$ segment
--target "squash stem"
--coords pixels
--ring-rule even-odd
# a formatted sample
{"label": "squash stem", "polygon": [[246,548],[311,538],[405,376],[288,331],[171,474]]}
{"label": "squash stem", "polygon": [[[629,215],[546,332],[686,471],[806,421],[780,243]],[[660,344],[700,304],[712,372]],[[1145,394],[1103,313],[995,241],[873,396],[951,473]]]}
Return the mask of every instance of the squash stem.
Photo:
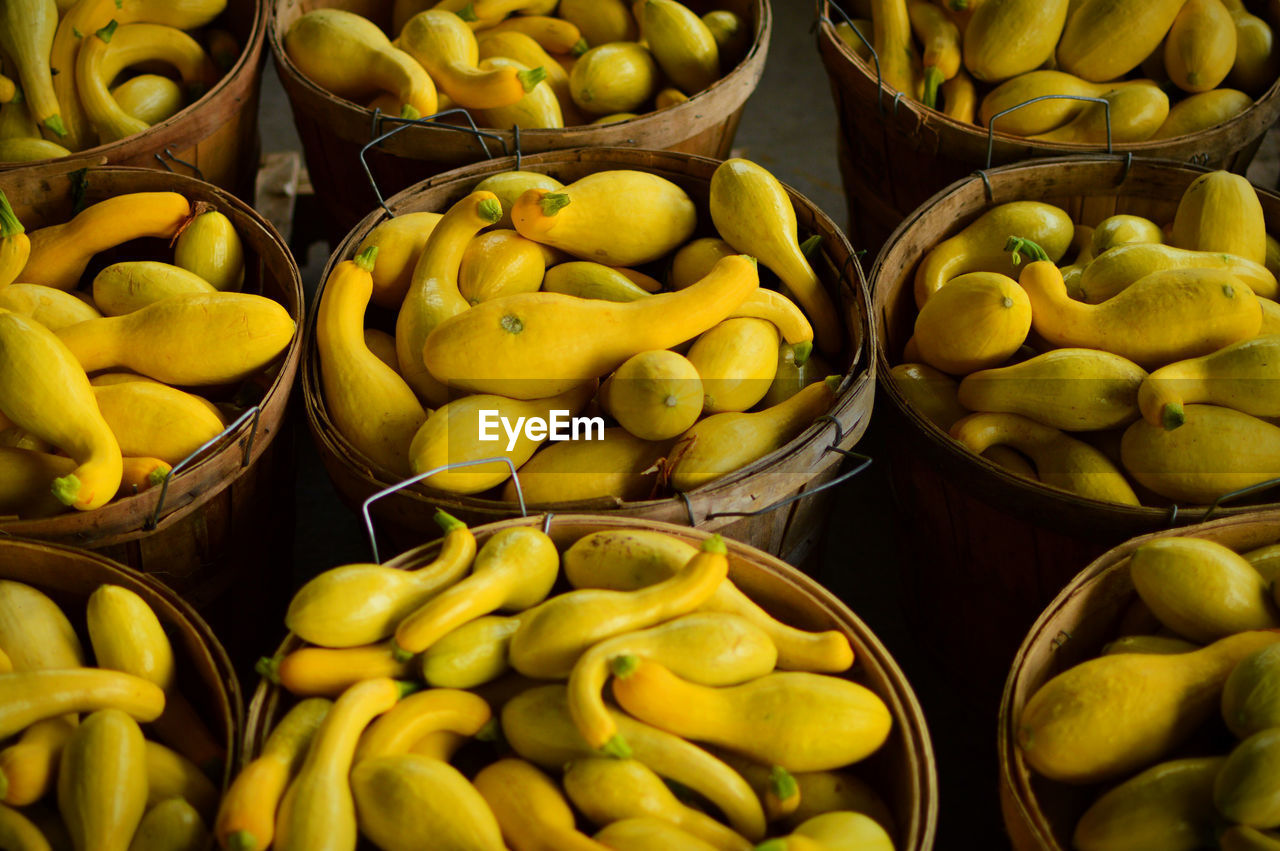
{"label": "squash stem", "polygon": [[147,477],[148,485],[152,487],[160,485],[168,475],[172,468],[166,464],[158,466],[149,473]]}
{"label": "squash stem", "polygon": [[568,195],[562,192],[557,193],[550,193],[543,196],[539,202],[543,215],[548,216],[554,216],[564,207],[570,203],[570,199]]}
{"label": "squash stem", "polygon": [[81,488],[81,481],[73,474],[69,474],[55,479],[52,485],[52,492],[59,501],[68,506],[74,505]]}
{"label": "squash stem", "polygon": [[441,509],[437,509],[434,519],[437,524],[446,535],[451,532],[466,529],[468,525]]}
{"label": "squash stem", "polygon": [[456,13],[462,20],[470,23],[479,21],[474,8],[474,3],[468,3],[464,8]]}
{"label": "squash stem", "polygon": [[614,657],[610,661],[610,669],[613,675],[620,679],[625,679],[634,673],[639,663],[639,658],[633,654],[625,654]]}
{"label": "squash stem", "polygon": [[570,49],[570,56],[579,57],[589,49],[589,46],[585,38],[580,38]]}
{"label": "squash stem", "polygon": [[1166,430],[1173,430],[1182,426],[1185,422],[1185,413],[1182,404],[1178,402],[1170,402],[1165,404],[1162,410],[1161,418],[1163,426]]}
{"label": "squash stem", "polygon": [[842,380],[842,376],[836,375],[825,376],[824,381],[832,393],[837,393],[839,389]]}
{"label": "squash stem", "polygon": [[228,851],[257,851],[257,842],[255,837],[247,830],[239,830],[229,834],[226,840]]}
{"label": "squash stem", "polygon": [[372,272],[374,267],[379,246],[371,245],[361,252],[354,258],[354,262],[358,268],[366,272]]}
{"label": "squash stem", "polygon": [[537,85],[546,79],[547,73],[544,67],[539,66],[533,69],[521,71],[517,72],[517,77],[520,81],[526,93],[532,92]]}
{"label": "squash stem", "polygon": [[501,727],[496,718],[492,718],[484,724],[476,734],[474,738],[479,741],[485,742],[489,742],[502,745],[505,741]]}
{"label": "squash stem", "polygon": [[407,120],[416,120],[422,117],[417,109],[410,104],[405,103],[402,107],[400,114],[400,118]]}
{"label": "squash stem", "polygon": [[819,247],[822,242],[823,238],[821,234],[814,234],[802,242],[799,247],[801,252],[806,258],[811,257],[815,250]]}
{"label": "squash stem", "polygon": [[399,694],[398,699],[402,699],[424,688],[423,684],[415,681],[407,680],[395,680]]}
{"label": "squash stem", "polygon": [[796,343],[792,345],[795,365],[799,366],[804,365],[812,354],[813,346],[812,340],[807,340]]}
{"label": "squash stem", "polygon": [[406,650],[401,647],[393,639],[392,646],[393,644],[392,655],[394,660],[398,662],[407,662],[412,659],[415,654]]}
{"label": "squash stem", "polygon": [[787,851],[788,846],[786,838],[774,838],[761,843],[755,846],[755,851]]}
{"label": "squash stem", "polygon": [[113,19],[105,26],[96,31],[95,34],[99,39],[105,43],[110,43],[115,32],[118,26],[118,21]]}
{"label": "squash stem", "polygon": [[25,229],[17,217],[4,193],[0,190],[0,238],[8,237],[23,233]]}
{"label": "squash stem", "polygon": [[502,209],[501,202],[496,198],[488,198],[481,201],[477,206],[477,211],[479,216],[491,224],[498,222],[502,217]]}
{"label": "squash stem", "polygon": [[1009,236],[1004,249],[1011,252],[1013,263],[1019,266],[1022,262],[1022,252],[1026,254],[1032,261],[1049,261],[1050,259],[1046,252],[1036,243],[1028,239],[1014,236]]}
{"label": "squash stem", "polygon": [[969,5],[968,0],[950,0],[950,8],[954,11],[963,11],[967,10]]}
{"label": "squash stem", "polygon": [[773,765],[770,770],[769,780],[770,790],[780,801],[785,801],[799,794],[798,784],[793,775],[786,769],[779,765]]}
{"label": "squash stem", "polygon": [[727,555],[727,548],[720,534],[715,534],[704,541],[701,548],[703,552],[723,555]]}
{"label": "squash stem", "polygon": [[931,66],[924,69],[924,83],[923,102],[925,106],[932,109],[936,109],[937,105],[937,97],[940,85],[944,82],[942,72],[935,66]]}
{"label": "squash stem", "polygon": [[280,681],[279,676],[280,657],[264,657],[259,658],[254,667],[255,672],[265,679],[274,684],[278,685]]}
{"label": "squash stem", "polygon": [[44,126],[59,137],[65,137],[67,132],[60,115],[56,114],[44,120]]}
{"label": "squash stem", "polygon": [[614,734],[600,749],[601,753],[612,758],[619,759],[629,759],[633,756],[633,752],[621,734]]}

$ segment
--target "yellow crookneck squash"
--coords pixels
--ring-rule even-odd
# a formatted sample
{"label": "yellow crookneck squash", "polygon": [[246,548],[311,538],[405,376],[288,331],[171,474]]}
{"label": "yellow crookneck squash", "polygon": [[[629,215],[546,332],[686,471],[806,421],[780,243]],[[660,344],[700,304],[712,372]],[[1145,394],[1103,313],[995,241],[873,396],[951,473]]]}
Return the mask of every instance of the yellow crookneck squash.
{"label": "yellow crookneck squash", "polygon": [[372,272],[379,249],[371,245],[353,260],[340,263],[325,283],[316,322],[316,335],[325,403],[339,433],[364,455],[399,476],[406,477],[410,470],[409,449],[415,435],[426,419],[426,412],[404,379],[370,352],[363,338],[363,317],[373,290]]}
{"label": "yellow crookneck squash", "polygon": [[[669,348],[690,339],[726,318],[759,286],[755,264],[745,255],[722,259],[705,279],[681,292],[656,295],[630,303],[615,303],[542,292],[523,294],[481,304],[440,324],[428,337],[422,355],[436,381],[476,393],[494,393],[514,399],[534,399],[552,396],[608,373],[632,355],[649,350]],[[565,340],[574,340],[572,349],[565,349]]]}
{"label": "yellow crookneck squash", "polygon": [[[395,334],[399,373],[419,397],[435,407],[448,402],[448,389],[429,370],[424,358],[424,346],[434,330],[448,319],[468,311],[470,306],[459,290],[458,281],[461,264],[467,248],[478,232],[502,218],[501,205],[496,195],[487,191],[476,191],[456,202],[434,226],[414,268],[409,288],[398,313]],[[470,348],[469,355],[477,353]]]}
{"label": "yellow crookneck squash", "polygon": [[54,481],[54,494],[64,503],[84,511],[106,505],[120,486],[123,470],[119,444],[99,410],[86,374],[73,355],[53,333],[29,318],[0,309],[0,358],[7,366],[0,376],[0,411],[14,424],[68,453],[79,464],[73,472]]}

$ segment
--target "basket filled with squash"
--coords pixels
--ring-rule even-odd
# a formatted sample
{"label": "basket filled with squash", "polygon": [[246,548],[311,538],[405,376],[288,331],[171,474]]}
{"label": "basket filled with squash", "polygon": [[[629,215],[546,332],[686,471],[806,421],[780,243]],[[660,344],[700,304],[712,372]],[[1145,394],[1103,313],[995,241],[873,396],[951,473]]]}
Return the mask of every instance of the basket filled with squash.
{"label": "basket filled with squash", "polygon": [[441,511],[443,540],[416,548],[383,565],[347,565],[322,572],[297,591],[285,620],[291,632],[274,657],[262,661],[263,680],[252,702],[247,765],[226,798],[214,832],[224,847],[312,848],[325,835],[327,847],[490,849],[551,847],[588,849],[805,847],[930,848],[937,806],[929,738],[911,690],[887,652],[854,614],[810,578],[758,550],[696,530],[629,519],[567,514],[505,521],[472,530]]}
{"label": "basket filled with squash", "polygon": [[206,847],[222,792],[233,775],[243,728],[241,697],[234,669],[217,638],[190,606],[161,583],[93,553],[38,541],[0,539],[0,687],[4,692],[0,717],[0,845],[13,849],[88,848],[193,849]]}
{"label": "basket filled with squash", "polygon": [[[382,529],[405,541],[434,536],[433,506],[475,523],[518,515],[536,507],[602,510],[720,530],[792,560],[803,559],[820,533],[829,494],[806,494],[835,478],[844,456],[865,430],[872,401],[865,346],[870,324],[859,267],[841,234],[823,214],[759,166],[746,160],[715,161],[676,153],[585,150],[525,157],[482,164],[435,178],[391,200],[392,212],[370,215],[336,248],[319,291],[313,348],[304,362],[304,392],[311,431],[337,489],[353,507],[382,490],[407,485],[371,504]],[[544,422],[540,430],[520,429],[527,421]],[[563,420],[552,436],[553,411]]]}
{"label": "basket filled with squash", "polygon": [[0,47],[6,55],[0,74],[0,170],[17,167],[48,168],[53,175],[68,169],[56,160],[157,168],[191,174],[247,198],[252,191],[258,156],[257,109],[268,5],[258,0],[18,0],[0,8]]}
{"label": "basket filled with squash", "polygon": [[1276,698],[1280,677],[1280,611],[1273,593],[1280,515],[1268,510],[1140,537],[1111,550],[1079,574],[1042,614],[1025,639],[1008,677],[1000,715],[1001,796],[1006,825],[1017,849],[1145,847],[1167,849],[1267,849],[1280,845],[1275,763],[1280,711]]}
{"label": "basket filled with squash", "polygon": [[[277,561],[292,535],[272,525],[266,508],[291,480],[288,460],[275,449],[300,351],[301,288],[296,265],[276,232],[250,208],[214,186],[152,170],[106,167],[52,179],[42,171],[0,173],[0,348],[0,531],[12,535],[89,547],[158,577],[234,631],[227,592],[239,576],[288,584]],[[272,565],[269,576],[254,565]]]}
{"label": "basket filled with squash", "polygon": [[[880,331],[880,373],[893,429],[894,487],[920,533],[913,538],[921,592],[916,596],[941,651],[976,654],[993,688],[1030,620],[1083,564],[1128,537],[1221,514],[1239,513],[1275,498],[1269,484],[1278,474],[1269,409],[1274,367],[1266,352],[1275,344],[1275,261],[1268,261],[1268,228],[1280,214],[1280,199],[1235,175],[1171,163],[1118,157],[1063,159],[1002,168],[950,187],[899,229],[874,271],[877,307],[887,319]],[[981,593],[1003,602],[981,628],[958,630],[962,618],[932,597],[939,586],[957,593]]]}
{"label": "basket filled with squash", "polygon": [[849,204],[851,237],[876,251],[902,219],[942,187],[978,169],[1034,158],[1103,150],[1185,161],[1244,173],[1266,132],[1279,115],[1280,50],[1272,32],[1280,23],[1280,8],[1273,3],[1238,0],[1092,0],[1085,2],[1022,0],[820,0],[818,44],[840,116],[840,164]]}
{"label": "basket filled with squash", "polygon": [[[281,0],[274,3],[270,39],[320,202],[337,238],[384,197],[446,170],[496,156],[576,148],[614,146],[677,150],[726,158],[745,102],[763,73],[771,24],[768,0],[647,0],[641,4],[614,0],[470,0],[326,3]],[[364,158],[378,189],[357,164]]]}

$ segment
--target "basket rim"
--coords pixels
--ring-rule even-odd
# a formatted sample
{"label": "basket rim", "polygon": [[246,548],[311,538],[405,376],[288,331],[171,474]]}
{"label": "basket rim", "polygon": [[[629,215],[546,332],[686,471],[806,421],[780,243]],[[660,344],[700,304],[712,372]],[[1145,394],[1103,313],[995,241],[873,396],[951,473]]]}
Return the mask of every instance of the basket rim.
{"label": "basket rim", "polygon": [[[709,100],[706,95],[715,95],[746,74],[755,74],[758,80],[766,59],[772,30],[772,16],[771,0],[749,0],[756,13],[752,44],[739,63],[709,86],[679,104],[642,114],[635,118],[603,125],[584,124],[558,128],[545,128],[514,131],[477,125],[480,130],[498,136],[505,152],[517,147],[521,138],[537,140],[552,140],[567,131],[586,136],[585,145],[593,145],[592,137],[616,135],[620,128],[641,131],[660,128],[674,116],[686,114],[692,115],[703,108]],[[370,126],[372,134],[376,119],[373,111],[355,102],[336,96],[307,77],[288,56],[283,44],[284,35],[279,19],[279,11],[284,0],[258,0],[270,8],[266,18],[266,38],[278,70],[315,100],[332,105],[352,114],[359,113],[360,120]],[[434,134],[454,132],[447,129],[417,126],[398,134],[402,138],[420,136],[428,141]],[[718,120],[722,120],[747,101],[748,93]]]}
{"label": "basket rim", "polygon": [[[246,707],[241,686],[233,664],[216,633],[187,600],[154,577],[95,552],[53,542],[16,536],[0,535],[0,553],[16,550],[51,550],[65,557],[93,565],[94,569],[110,576],[122,576],[144,587],[151,594],[173,608],[186,623],[178,626],[188,627],[208,653],[219,676],[218,686],[225,691],[226,708],[229,712],[230,736],[225,740],[226,756],[220,790],[224,792],[238,772],[246,729]],[[38,590],[46,590],[35,584]]]}
{"label": "basket rim", "polygon": [[[1053,152],[1052,156],[1067,156],[1073,154],[1098,153],[1099,144],[1068,142],[1047,142],[996,130],[991,132],[979,125],[961,121],[909,97],[899,97],[898,91],[879,80],[877,96],[892,102],[895,114],[900,109],[906,109],[921,122],[930,121],[940,124],[956,134],[985,139],[993,138],[996,143],[1030,147]],[[1110,153],[1158,156],[1161,150],[1176,145],[1185,145],[1223,133],[1247,119],[1256,118],[1255,111],[1277,99],[1280,94],[1280,76],[1249,107],[1220,124],[1191,133],[1164,139],[1112,144]],[[827,11],[833,0],[816,0],[818,29],[821,44],[834,51],[867,78],[868,84],[876,86],[875,68],[860,58],[835,34],[835,25]]]}
{"label": "basket rim", "polygon": [[[42,168],[66,164],[72,169],[105,165],[110,162],[111,156],[132,145],[143,145],[153,138],[170,136],[190,119],[196,109],[200,109],[223,97],[227,89],[251,66],[261,66],[267,26],[268,0],[254,0],[255,11],[249,36],[236,61],[207,92],[175,114],[143,131],[121,139],[73,152],[67,156],[17,163],[0,161],[0,172],[13,169]],[[166,162],[163,170],[173,173]]]}
{"label": "basket rim", "polygon": [[[382,209],[376,209],[361,219],[332,251],[324,269],[309,312],[307,349],[302,359],[302,387],[308,423],[315,438],[328,444],[328,448],[349,468],[380,490],[403,481],[365,456],[349,443],[330,421],[323,398],[314,326],[324,286],[337,263],[353,254],[361,239],[377,224],[390,218]],[[789,184],[782,184],[794,200],[803,200],[823,225],[836,235],[850,262],[832,264],[838,271],[838,283],[865,321],[864,337],[843,377],[829,416],[837,416],[859,406],[869,394],[874,395],[876,366],[873,354],[876,324],[870,290],[861,264],[843,232],[825,212]],[[407,188],[386,201],[393,208],[425,188],[434,188],[471,176],[458,174],[482,167],[500,171],[509,166],[582,161],[604,164],[607,159],[664,158],[671,162],[692,162],[711,168],[723,161],[701,155],[661,150],[618,147],[580,147],[514,157],[499,158],[447,171]],[[840,446],[852,445],[851,434],[826,421],[816,421],[781,448],[729,474],[686,492],[685,507],[691,519],[696,517],[690,499],[715,500],[715,495],[739,485],[748,479],[780,472],[774,469],[803,448],[816,445],[825,435],[842,436]],[[630,501],[612,500],[549,504],[525,504],[531,514],[543,509],[561,511],[640,510],[681,503],[682,498],[678,495],[659,499]],[[477,509],[518,512],[518,503],[433,489],[420,482],[397,493],[420,501],[433,498],[460,501]],[[830,251],[825,244],[818,250]]]}
{"label": "basket rim", "polygon": [[[911,831],[912,843],[902,846],[910,851],[924,851],[934,846],[938,813],[938,779],[931,735],[916,693],[895,659],[874,631],[840,598],[795,567],[748,543],[725,537],[731,559],[735,557],[771,573],[803,593],[806,609],[825,610],[839,623],[839,631],[852,635],[869,652],[859,655],[855,666],[867,655],[872,656],[893,693],[881,696],[889,707],[911,759],[911,785],[919,793],[910,823],[897,825],[902,832]],[[716,533],[697,528],[624,516],[583,513],[547,514],[505,519],[472,527],[478,538],[507,528],[535,526],[542,529],[559,525],[589,527],[592,531],[638,529],[661,532],[687,541],[707,539]],[[251,697],[243,737],[243,760],[252,758],[263,716],[273,710],[284,689],[260,678]],[[439,538],[405,551],[383,564],[410,570],[441,545]],[[276,652],[302,645],[301,639],[289,631]]]}
{"label": "basket rim", "polygon": [[[220,203],[253,221],[262,231],[266,243],[278,251],[288,275],[277,284],[296,300],[295,330],[288,346],[273,362],[280,366],[258,405],[264,418],[268,407],[279,407],[281,422],[290,398],[306,343],[306,301],[299,268],[287,244],[273,225],[254,208],[230,192],[216,185],[184,175],[148,168],[107,164],[90,166],[89,174],[123,174],[133,180],[166,182],[171,190],[184,193],[195,187],[202,194],[212,194]],[[87,523],[77,543],[87,547],[104,545],[93,534],[113,540],[131,540],[163,530],[185,517],[228,487],[273,443],[280,426],[265,434],[259,421],[248,464],[236,466],[232,474],[203,487],[194,483],[195,478],[230,452],[244,452],[239,448],[256,426],[251,420],[224,437],[220,446],[206,450],[193,464],[172,478],[172,484],[191,482],[193,487],[172,493],[154,529],[147,530],[142,521],[127,523],[127,532],[99,523]],[[117,513],[123,518],[146,507],[143,514],[150,515],[159,501],[159,488],[153,487],[134,495],[112,500],[107,505],[89,512],[63,513],[49,518],[0,520],[0,540],[7,536],[26,537],[43,541],[41,534],[57,534],[57,540],[65,540],[65,535],[48,528],[66,525],[69,518],[101,518]],[[76,168],[65,159],[52,162],[60,167],[57,176],[64,176]],[[0,185],[8,177],[25,172],[21,170],[0,171]]]}
{"label": "basket rim", "polygon": [[[1017,651],[1002,690],[998,719],[997,743],[1001,796],[1007,806],[1013,807],[1022,820],[1020,827],[1031,829],[1046,851],[1065,851],[1054,837],[1051,823],[1042,810],[1029,781],[1032,775],[1016,743],[1015,691],[1027,673],[1028,657],[1033,647],[1055,639],[1048,635],[1049,625],[1068,602],[1085,593],[1111,575],[1128,570],[1130,555],[1136,548],[1148,542],[1172,536],[1187,537],[1202,537],[1203,533],[1263,523],[1280,525],[1280,510],[1268,508],[1179,528],[1162,530],[1131,538],[1105,552],[1077,574],[1042,611],[1026,634]],[[1005,820],[1008,825],[1009,815],[1006,811]]]}
{"label": "basket rim", "polygon": [[[1164,521],[1168,524],[1206,522],[1215,517],[1234,517],[1280,507],[1280,501],[1237,505],[1156,507],[1152,506],[1126,506],[1088,498],[1020,477],[986,458],[964,450],[939,427],[926,418],[909,403],[895,382],[884,339],[878,333],[876,339],[877,385],[899,414],[935,448],[960,459],[988,480],[1017,494],[1027,494],[1119,518],[1140,521],[1149,525]],[[1122,183],[1133,167],[1182,171],[1197,175],[1209,173],[1214,169],[1177,160],[1121,154],[1078,154],[1070,156],[1038,158],[987,169],[962,178],[941,189],[909,214],[894,230],[877,255],[870,274],[873,297],[881,285],[886,260],[904,238],[944,200],[978,184],[991,185],[992,179],[1028,172],[1046,171],[1066,166],[1100,168],[1123,167]],[[1254,185],[1255,191],[1280,203],[1280,193]],[[882,317],[878,317],[881,331],[887,327]]]}

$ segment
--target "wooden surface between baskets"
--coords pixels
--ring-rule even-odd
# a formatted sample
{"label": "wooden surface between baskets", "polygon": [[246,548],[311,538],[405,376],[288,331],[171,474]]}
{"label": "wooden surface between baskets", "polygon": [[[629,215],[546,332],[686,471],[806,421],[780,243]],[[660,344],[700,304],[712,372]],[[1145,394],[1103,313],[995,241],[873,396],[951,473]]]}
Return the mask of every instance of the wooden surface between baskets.
{"label": "wooden surface between baskets", "polygon": [[[757,512],[788,496],[815,488],[835,477],[843,457],[827,447],[852,448],[868,424],[874,381],[869,346],[874,332],[861,270],[840,230],[807,200],[792,193],[801,231],[824,236],[816,271],[840,308],[848,340],[844,358],[848,365],[840,394],[831,413],[839,428],[829,420],[818,422],[786,447],[724,479],[689,492],[687,501],[675,498],[621,504],[607,500],[555,506],[556,511],[588,511],[641,517],[720,531],[798,564],[815,544],[829,505],[829,492],[753,517],[707,516],[729,512]],[[566,183],[603,168],[634,168],[658,174],[680,185],[700,208],[701,228],[711,234],[706,204],[715,160],[671,152],[585,149],[524,157],[521,169],[549,173]],[[397,478],[360,455],[337,431],[325,410],[315,347],[311,346],[303,362],[303,389],[308,422],[328,472],[346,501],[356,507],[372,494],[397,483]],[[417,485],[381,499],[373,510],[381,528],[406,547],[438,534],[431,516],[436,505],[471,523],[482,523],[519,514],[517,504],[474,496],[457,496]],[[484,175],[513,168],[513,159],[477,164],[424,182],[392,199],[391,207],[398,212],[441,210],[469,192]],[[334,251],[323,277],[339,262],[352,256],[367,232],[387,216],[381,211],[367,216]]]}
{"label": "wooden surface between baskets", "polygon": [[[871,689],[887,703],[895,725],[888,741],[875,755],[859,765],[856,771],[885,797],[899,827],[895,847],[901,851],[927,851],[933,847],[938,803],[932,746],[920,707],[911,688],[888,652],[859,618],[827,590],[796,569],[760,551],[733,540],[728,540],[731,579],[750,597],[776,617],[799,628],[813,630],[836,629],[848,636],[857,657],[850,677]],[[588,533],[605,530],[654,529],[697,545],[709,535],[701,530],[623,517],[563,514],[549,518],[549,533],[561,550]],[[292,701],[280,688],[262,682],[253,696],[247,721],[244,756],[247,760],[257,753],[271,728]],[[440,549],[437,541],[402,554],[387,564],[409,570],[427,564]],[[505,520],[475,530],[479,544],[505,528],[523,525],[544,526],[547,517]],[[280,647],[282,653],[302,645],[291,633]]]}

